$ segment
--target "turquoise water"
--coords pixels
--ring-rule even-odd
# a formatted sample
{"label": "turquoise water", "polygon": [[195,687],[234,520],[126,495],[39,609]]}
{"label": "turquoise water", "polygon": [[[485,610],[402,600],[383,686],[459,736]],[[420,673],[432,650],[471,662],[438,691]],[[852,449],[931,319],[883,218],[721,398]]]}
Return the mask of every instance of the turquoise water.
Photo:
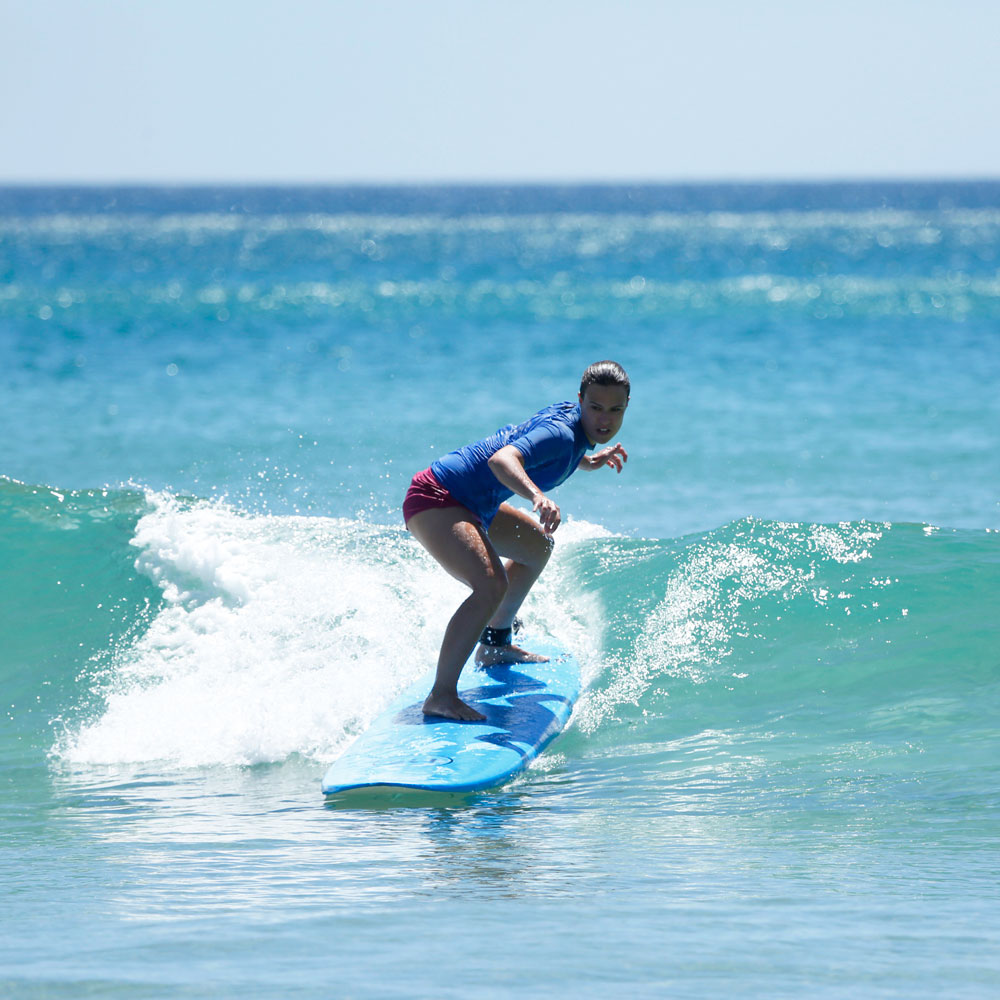
{"label": "turquoise water", "polygon": [[[1000,401],[1000,184],[650,188],[176,190],[0,189],[0,403],[6,429],[0,463],[0,783],[1,993],[14,997],[261,997],[539,995],[555,981],[581,996],[994,997],[1000,987],[1000,772],[996,721],[1000,707]],[[427,669],[460,590],[410,542],[396,512],[409,476],[441,452],[571,394],[584,365],[608,355],[629,368],[634,396],[621,436],[631,456],[624,474],[575,476],[556,493],[567,520],[525,617],[572,648],[584,665],[586,688],[566,734],[512,784],[476,796],[323,800],[318,783],[328,764],[404,685]]]}

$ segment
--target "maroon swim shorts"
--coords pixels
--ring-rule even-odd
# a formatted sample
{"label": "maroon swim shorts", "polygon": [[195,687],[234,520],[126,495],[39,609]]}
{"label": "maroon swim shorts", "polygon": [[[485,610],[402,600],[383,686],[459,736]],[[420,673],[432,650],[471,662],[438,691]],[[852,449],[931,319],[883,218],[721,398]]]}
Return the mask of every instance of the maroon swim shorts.
{"label": "maroon swim shorts", "polygon": [[402,506],[405,524],[416,514],[427,509],[437,508],[458,507],[463,506],[459,501],[455,499],[445,487],[441,485],[429,468],[418,473],[413,477]]}

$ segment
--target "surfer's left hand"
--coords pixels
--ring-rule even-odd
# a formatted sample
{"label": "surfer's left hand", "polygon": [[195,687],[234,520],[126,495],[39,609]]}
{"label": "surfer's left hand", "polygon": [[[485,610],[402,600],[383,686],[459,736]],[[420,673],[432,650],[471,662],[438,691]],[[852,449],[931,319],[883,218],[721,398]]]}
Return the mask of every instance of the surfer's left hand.
{"label": "surfer's left hand", "polygon": [[605,448],[591,456],[589,466],[592,470],[607,465],[615,469],[617,473],[621,472],[624,465],[628,458],[627,452],[620,442],[612,446]]}

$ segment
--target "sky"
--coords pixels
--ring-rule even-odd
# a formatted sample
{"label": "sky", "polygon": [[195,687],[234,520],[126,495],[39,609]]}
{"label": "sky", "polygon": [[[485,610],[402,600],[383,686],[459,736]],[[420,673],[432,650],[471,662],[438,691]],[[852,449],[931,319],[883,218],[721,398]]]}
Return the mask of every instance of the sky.
{"label": "sky", "polygon": [[1000,178],[1000,3],[990,0],[560,0],[0,0],[0,183],[297,183],[685,181],[958,178]]}

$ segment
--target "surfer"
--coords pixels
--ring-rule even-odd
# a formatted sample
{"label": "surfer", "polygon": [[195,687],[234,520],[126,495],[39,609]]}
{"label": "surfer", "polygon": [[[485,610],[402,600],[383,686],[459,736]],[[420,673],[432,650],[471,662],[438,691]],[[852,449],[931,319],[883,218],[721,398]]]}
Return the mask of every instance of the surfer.
{"label": "surfer", "polygon": [[[486,717],[458,697],[457,684],[463,667],[475,645],[478,665],[545,660],[512,643],[512,627],[516,613],[550,557],[554,534],[561,521],[560,507],[546,495],[578,469],[594,470],[606,466],[620,473],[628,455],[620,442],[587,455],[596,445],[607,445],[620,429],[629,400],[630,382],[623,368],[611,360],[590,365],[582,376],[578,400],[550,405],[519,425],[508,425],[487,438],[451,452],[412,478],[402,511],[408,529],[443,568],[473,591],[452,616],[442,641],[434,685],[423,706],[423,714],[474,722]],[[531,502],[538,519],[504,501],[515,494]]]}

